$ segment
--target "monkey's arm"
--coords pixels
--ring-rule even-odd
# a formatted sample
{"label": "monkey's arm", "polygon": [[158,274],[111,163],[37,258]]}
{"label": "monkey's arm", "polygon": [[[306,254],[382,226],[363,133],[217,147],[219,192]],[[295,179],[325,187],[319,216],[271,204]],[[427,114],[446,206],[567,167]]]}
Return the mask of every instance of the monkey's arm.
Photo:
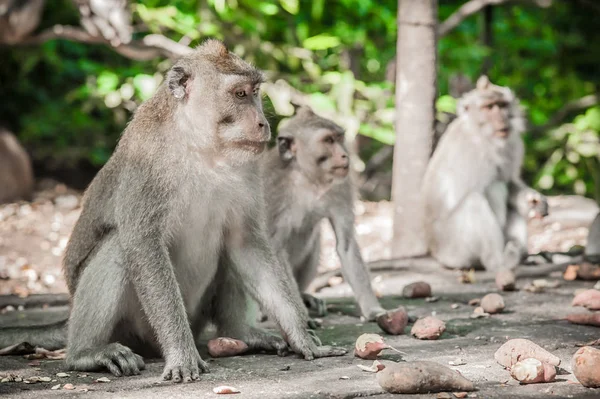
{"label": "monkey's arm", "polygon": [[526,185],[517,175],[508,183],[509,195],[508,202],[509,206],[516,210],[517,213],[524,217],[543,217],[548,215],[548,205],[546,197],[537,191]]}
{"label": "monkey's arm", "polygon": [[295,352],[300,353],[308,360],[320,357],[333,356],[339,356],[347,353],[344,349],[326,346],[318,347],[315,343],[306,329],[308,318],[295,283],[289,276],[283,265],[279,263],[269,242],[266,232],[266,224],[259,209],[254,215],[248,215],[244,230],[245,235],[241,244],[228,246],[228,252],[235,272],[244,283],[245,288],[267,313],[269,317],[276,322],[282,331],[285,339]]}
{"label": "monkey's arm", "polygon": [[329,219],[336,236],[336,249],[341,262],[343,276],[349,284],[354,292],[361,311],[362,316],[371,321],[375,320],[376,316],[386,311],[381,306],[372,288],[370,276],[361,254],[360,249],[355,237],[354,216],[351,202],[345,206],[335,207]]}
{"label": "monkey's arm", "polygon": [[207,368],[197,351],[182,297],[168,252],[167,241],[167,220],[169,209],[167,204],[172,203],[169,193],[168,183],[152,181],[146,176],[133,168],[124,173],[130,179],[122,183],[119,197],[117,203],[121,205],[116,210],[118,239],[124,254],[124,265],[128,277],[133,285],[148,321],[156,334],[166,362],[163,377],[168,378],[189,380],[199,378],[199,368],[206,372]]}

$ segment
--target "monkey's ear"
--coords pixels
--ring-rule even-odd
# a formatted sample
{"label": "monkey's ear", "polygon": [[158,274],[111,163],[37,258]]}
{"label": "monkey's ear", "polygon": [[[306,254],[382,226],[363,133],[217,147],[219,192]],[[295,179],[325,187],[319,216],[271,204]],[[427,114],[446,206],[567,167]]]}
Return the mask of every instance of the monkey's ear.
{"label": "monkey's ear", "polygon": [[171,93],[175,98],[180,100],[184,98],[189,92],[191,81],[191,74],[185,70],[183,66],[179,65],[175,65],[168,71],[167,76],[167,81],[168,87]]}
{"label": "monkey's ear", "polygon": [[294,104],[295,110],[295,116],[309,116],[314,115],[314,113],[311,108],[307,105],[300,105],[292,103],[293,106]]}
{"label": "monkey's ear", "polygon": [[278,136],[277,139],[277,143],[279,151],[280,157],[283,161],[288,162],[294,158],[296,154],[296,145],[292,137]]}
{"label": "monkey's ear", "polygon": [[488,89],[491,83],[489,79],[486,75],[483,75],[477,80],[476,87],[479,90],[484,90]]}

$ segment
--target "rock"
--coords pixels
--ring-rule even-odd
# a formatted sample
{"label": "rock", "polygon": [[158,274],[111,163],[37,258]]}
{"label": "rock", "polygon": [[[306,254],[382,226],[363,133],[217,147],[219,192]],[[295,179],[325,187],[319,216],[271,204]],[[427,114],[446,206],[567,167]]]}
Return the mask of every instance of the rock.
{"label": "rock", "polygon": [[419,339],[431,340],[435,340],[439,338],[446,329],[445,323],[437,318],[430,316],[420,319],[418,319],[411,329],[411,335],[412,335]]}
{"label": "rock", "polygon": [[481,301],[481,306],[486,313],[493,314],[500,313],[505,307],[504,301],[501,295],[495,293],[491,293],[484,296]]}
{"label": "rock", "polygon": [[572,359],[572,363],[573,373],[579,382],[584,386],[590,388],[600,388],[600,350],[585,345],[576,352]]}
{"label": "rock", "polygon": [[380,328],[387,333],[392,335],[396,335],[403,334],[405,329],[408,324],[408,313],[404,307],[401,306],[396,309],[389,311],[377,317],[376,321]]}
{"label": "rock", "polygon": [[499,271],[496,275],[495,282],[498,289],[502,291],[511,291],[515,290],[516,286],[516,275],[510,270],[507,269]]}
{"label": "rock", "polygon": [[415,282],[408,285],[404,287],[402,295],[407,298],[423,298],[430,297],[432,292],[431,287],[428,283],[420,281],[419,282]]}

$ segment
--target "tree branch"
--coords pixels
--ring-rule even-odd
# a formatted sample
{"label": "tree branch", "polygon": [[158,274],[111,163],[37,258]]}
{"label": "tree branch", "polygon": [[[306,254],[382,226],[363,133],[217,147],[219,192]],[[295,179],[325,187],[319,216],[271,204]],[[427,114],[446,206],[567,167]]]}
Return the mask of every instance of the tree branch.
{"label": "tree branch", "polygon": [[192,51],[190,47],[184,45],[176,42],[160,34],[151,34],[146,36],[142,39],[114,47],[107,41],[103,38],[90,35],[89,33],[79,28],[72,26],[55,25],[37,35],[28,37],[15,44],[16,45],[37,45],[51,40],[62,39],[78,42],[92,44],[104,44],[109,46],[122,55],[128,58],[136,60],[150,60],[162,56],[170,58],[178,58]]}
{"label": "tree branch", "polygon": [[[438,26],[438,36],[441,37],[447,34],[454,29],[467,18],[474,14],[478,13],[480,11],[485,7],[489,5],[497,5],[509,2],[515,0],[471,0],[463,5]],[[540,7],[550,7],[552,0],[527,0],[533,3]]]}
{"label": "tree branch", "polygon": [[559,124],[570,114],[574,112],[583,110],[598,104],[600,101],[600,96],[596,94],[591,94],[570,102],[566,104],[560,109],[543,125],[535,126],[530,129],[530,132],[534,135],[540,134],[549,129]]}

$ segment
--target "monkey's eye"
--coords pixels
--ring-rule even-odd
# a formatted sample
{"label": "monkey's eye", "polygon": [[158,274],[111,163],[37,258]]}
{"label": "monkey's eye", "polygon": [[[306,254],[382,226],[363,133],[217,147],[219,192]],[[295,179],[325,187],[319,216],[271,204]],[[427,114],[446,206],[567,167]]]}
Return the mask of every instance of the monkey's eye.
{"label": "monkey's eye", "polygon": [[253,91],[253,96],[258,97],[259,93],[260,93],[260,89],[258,88],[254,88]]}
{"label": "monkey's eye", "polygon": [[324,139],[325,144],[326,143],[329,144],[333,144],[334,142],[334,138],[331,136],[329,136]]}
{"label": "monkey's eye", "polygon": [[244,90],[239,90],[235,92],[236,97],[241,99],[242,98],[246,97],[247,95],[246,91]]}

